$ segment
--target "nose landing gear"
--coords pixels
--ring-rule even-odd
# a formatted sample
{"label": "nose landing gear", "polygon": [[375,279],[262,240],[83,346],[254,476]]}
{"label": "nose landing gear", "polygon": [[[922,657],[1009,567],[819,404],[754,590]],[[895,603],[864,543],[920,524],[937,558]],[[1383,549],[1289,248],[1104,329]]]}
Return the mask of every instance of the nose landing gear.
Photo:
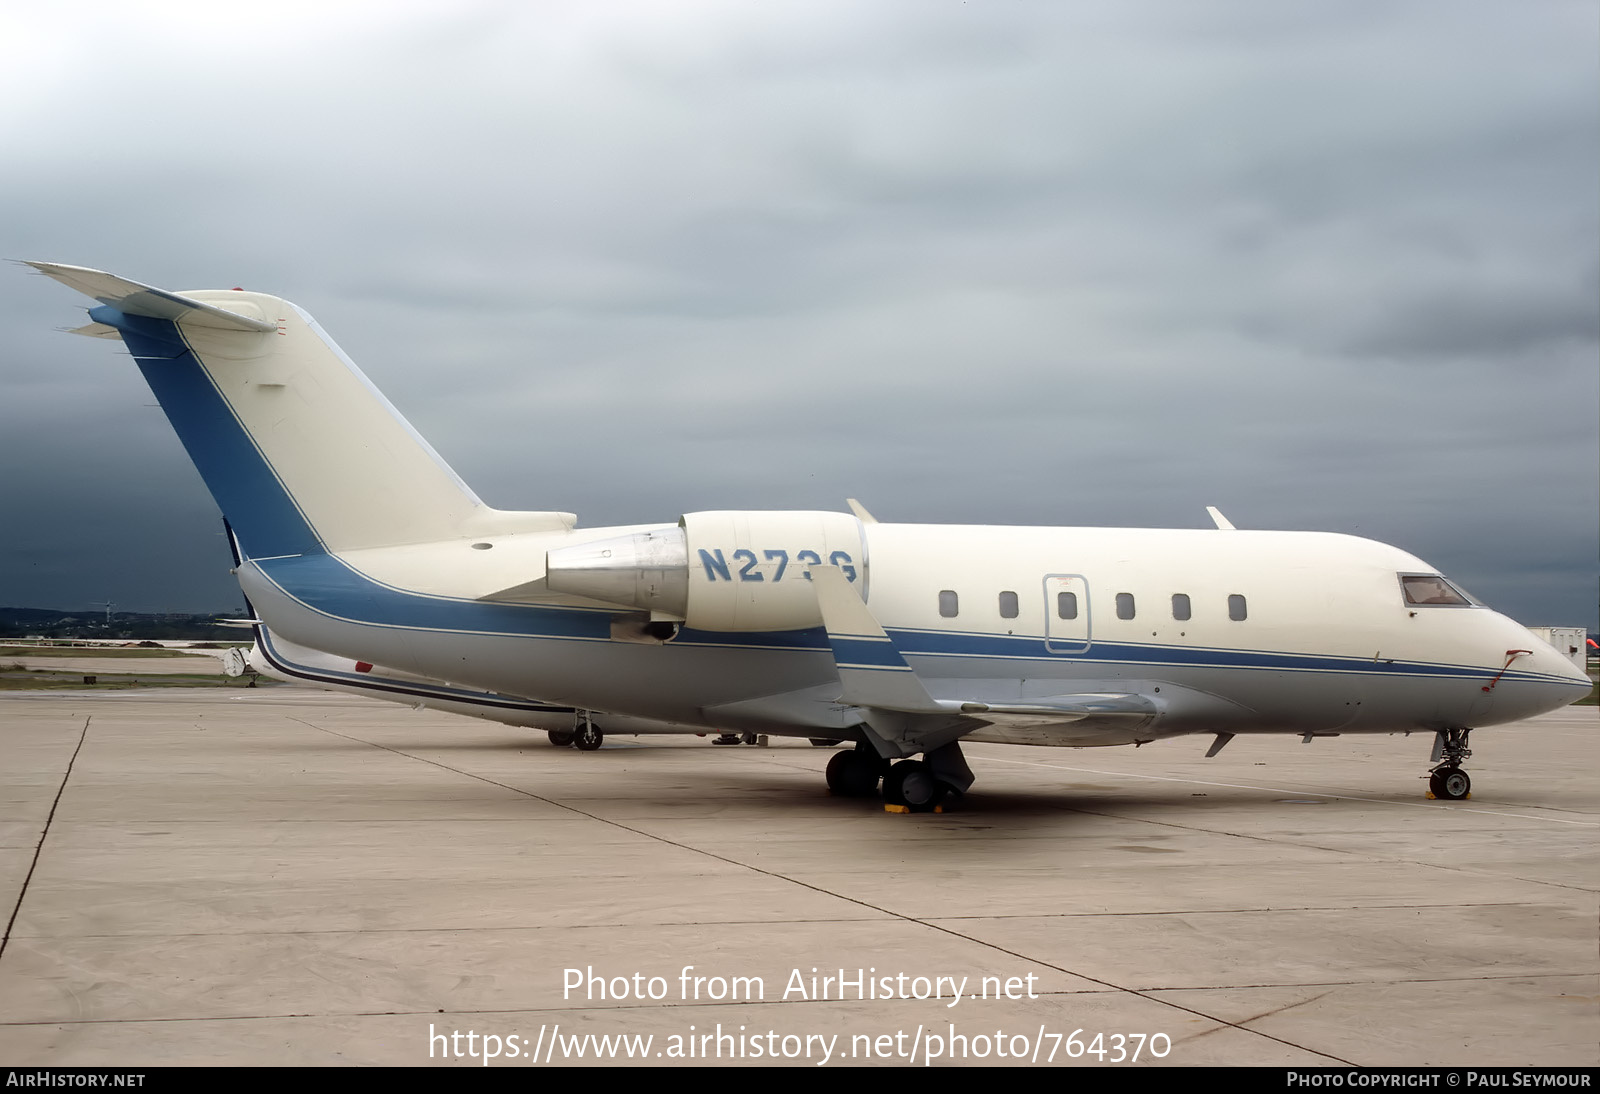
{"label": "nose landing gear", "polygon": [[1464,800],[1470,796],[1471,779],[1459,765],[1472,754],[1468,746],[1469,728],[1454,728],[1437,731],[1432,759],[1437,765],[1431,770],[1429,779],[1430,797],[1445,800]]}

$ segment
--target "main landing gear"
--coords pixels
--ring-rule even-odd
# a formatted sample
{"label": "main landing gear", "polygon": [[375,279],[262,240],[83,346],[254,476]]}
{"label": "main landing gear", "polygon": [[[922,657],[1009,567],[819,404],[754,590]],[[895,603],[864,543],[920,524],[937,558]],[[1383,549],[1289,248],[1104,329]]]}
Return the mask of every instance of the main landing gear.
{"label": "main landing gear", "polygon": [[1446,800],[1464,800],[1470,796],[1471,780],[1465,771],[1461,769],[1461,763],[1471,755],[1471,750],[1467,747],[1470,728],[1457,728],[1438,731],[1432,760],[1437,761],[1443,758],[1430,772],[1429,784],[1431,794],[1434,798]]}
{"label": "main landing gear", "polygon": [[951,744],[930,752],[928,760],[903,759],[893,763],[880,757],[869,745],[861,744],[851,751],[840,751],[831,758],[826,769],[826,781],[831,792],[842,797],[870,797],[878,791],[881,779],[884,804],[899,811],[922,812],[932,811],[959,798],[973,780],[957,745]]}
{"label": "main landing gear", "polygon": [[571,746],[583,751],[593,751],[599,749],[603,743],[604,733],[595,725],[589,712],[579,710],[575,715],[574,727],[569,730],[547,730],[548,741],[554,746],[559,747]]}
{"label": "main landing gear", "polygon": [[879,782],[889,770],[889,763],[878,756],[874,750],[859,745],[854,751],[839,751],[833,755],[827,765],[825,775],[829,790],[836,795],[843,797],[868,797],[877,792]]}
{"label": "main landing gear", "polygon": [[895,763],[883,778],[883,796],[886,805],[903,807],[913,812],[931,811],[943,804],[952,796],[959,797],[960,791],[937,778],[928,762],[906,759]]}
{"label": "main landing gear", "polygon": [[712,745],[730,746],[745,745],[763,747],[767,747],[769,742],[768,735],[751,732],[724,732],[711,741]]}

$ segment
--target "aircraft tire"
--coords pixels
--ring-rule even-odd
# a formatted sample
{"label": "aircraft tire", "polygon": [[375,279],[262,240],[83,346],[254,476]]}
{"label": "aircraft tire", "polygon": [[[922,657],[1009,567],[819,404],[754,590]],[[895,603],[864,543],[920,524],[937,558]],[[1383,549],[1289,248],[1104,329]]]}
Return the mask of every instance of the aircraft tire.
{"label": "aircraft tire", "polygon": [[568,730],[549,730],[546,734],[551,745],[558,747],[566,747],[572,745],[574,740],[575,732]]}
{"label": "aircraft tire", "polygon": [[885,802],[891,805],[903,806],[914,812],[929,812],[940,803],[948,788],[935,776],[931,767],[925,762],[913,760],[903,760],[893,765],[883,779],[883,794]]}
{"label": "aircraft tire", "polygon": [[1469,796],[1471,785],[1470,778],[1465,771],[1455,767],[1446,767],[1435,770],[1430,777],[1430,788],[1436,798],[1446,800],[1463,800]]}
{"label": "aircraft tire", "polygon": [[868,797],[876,793],[882,765],[854,751],[840,751],[831,757],[826,768],[826,779],[830,792],[841,797]]}
{"label": "aircraft tire", "polygon": [[586,724],[573,732],[573,745],[578,749],[584,751],[592,751],[597,750],[601,747],[604,737],[603,732],[592,724]]}

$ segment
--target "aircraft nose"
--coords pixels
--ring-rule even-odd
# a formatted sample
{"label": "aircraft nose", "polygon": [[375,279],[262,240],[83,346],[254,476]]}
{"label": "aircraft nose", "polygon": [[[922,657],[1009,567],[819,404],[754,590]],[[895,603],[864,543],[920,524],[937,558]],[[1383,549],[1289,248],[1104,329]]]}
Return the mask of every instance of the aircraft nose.
{"label": "aircraft nose", "polygon": [[1572,683],[1580,685],[1587,689],[1591,689],[1595,686],[1595,682],[1586,671],[1581,670],[1564,658],[1559,658],[1570,674],[1568,678]]}
{"label": "aircraft nose", "polygon": [[1530,650],[1531,655],[1512,663],[1514,667],[1537,675],[1529,689],[1539,709],[1529,713],[1541,713],[1569,705],[1581,698],[1594,686],[1587,673],[1547,643],[1526,631],[1527,641],[1523,648]]}

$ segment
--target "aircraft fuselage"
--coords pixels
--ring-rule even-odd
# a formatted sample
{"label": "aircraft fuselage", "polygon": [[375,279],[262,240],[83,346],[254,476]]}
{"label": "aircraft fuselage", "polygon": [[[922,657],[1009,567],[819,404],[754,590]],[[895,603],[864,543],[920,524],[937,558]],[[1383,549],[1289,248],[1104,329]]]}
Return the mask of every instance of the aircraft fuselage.
{"label": "aircraft fuselage", "polygon": [[[1582,693],[1569,667],[1518,624],[1479,604],[1412,605],[1402,595],[1400,575],[1436,572],[1418,558],[1377,542],[1327,533],[1196,530],[1010,528],[863,524],[867,604],[934,697],[1011,703],[1076,691],[1149,694],[1158,712],[1148,723],[1113,730],[1039,716],[977,731],[973,738],[1066,744],[1108,744],[1193,732],[1391,732],[1501,723],[1550,708],[1552,695]],[[822,627],[756,634],[684,628],[668,641],[617,641],[612,633],[619,606],[555,597],[543,604],[512,604],[404,591],[388,579],[423,562],[390,549],[379,572],[365,573],[329,555],[256,560],[239,571],[245,592],[274,630],[298,643],[492,691],[536,697],[559,704],[707,726],[803,735],[848,728],[860,719],[840,698],[834,660]],[[406,549],[462,572],[490,553],[458,540]],[[630,531],[603,528],[533,536],[549,551]],[[806,579],[791,560],[773,559],[762,576],[767,587],[780,563],[788,580]],[[483,585],[461,572],[463,591]]]}

